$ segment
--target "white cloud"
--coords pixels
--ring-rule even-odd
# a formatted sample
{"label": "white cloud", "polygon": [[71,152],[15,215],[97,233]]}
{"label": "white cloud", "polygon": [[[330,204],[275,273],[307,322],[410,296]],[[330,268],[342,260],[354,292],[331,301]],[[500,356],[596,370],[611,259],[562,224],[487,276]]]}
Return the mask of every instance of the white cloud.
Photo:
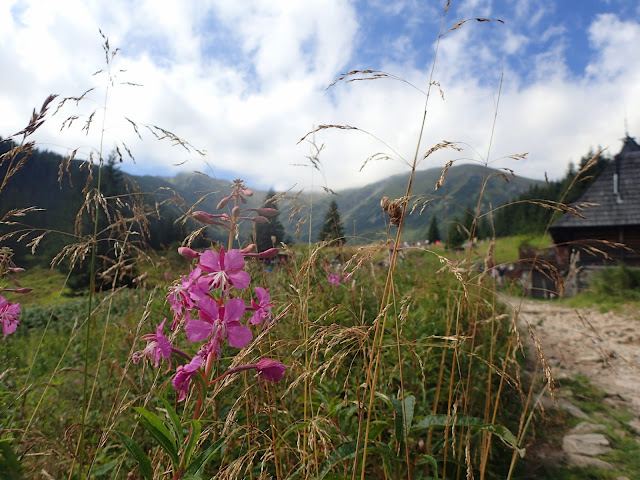
{"label": "white cloud", "polygon": [[[0,32],[0,63],[11,74],[0,76],[0,135],[7,135],[21,129],[49,92],[75,96],[91,86],[99,87],[89,95],[78,123],[103,103],[104,78],[90,75],[103,65],[98,27],[122,50],[116,57],[116,68],[128,70],[118,78],[145,85],[141,87],[118,85],[110,92],[106,131],[108,139],[123,139],[136,155],[137,165],[126,169],[166,175],[177,172],[173,165],[197,156],[148,139],[140,143],[124,115],[138,122],[160,125],[206,150],[212,173],[234,171],[252,185],[282,189],[310,184],[310,171],[296,167],[309,153],[308,143],[295,144],[305,133],[321,123],[355,125],[382,139],[409,161],[413,157],[425,97],[408,85],[390,80],[342,83],[325,92],[326,85],[344,70],[364,66],[355,49],[366,41],[355,4],[343,1],[283,2],[130,2],[123,0],[57,3],[35,0],[21,3],[14,21],[10,4],[0,6],[0,18],[6,19]],[[450,158],[484,156],[488,149],[500,77],[505,75],[490,159],[530,151],[528,161],[497,163],[515,168],[520,175],[540,178],[546,170],[551,178],[562,176],[570,159],[575,160],[593,145],[609,145],[613,154],[618,151],[626,105],[630,131],[640,136],[640,119],[632,106],[640,104],[640,63],[635,45],[640,44],[640,25],[612,14],[595,17],[589,31],[593,55],[585,72],[571,72],[567,65],[566,28],[549,26],[534,2],[519,2],[522,28],[516,19],[506,25],[469,22],[442,40],[434,81],[441,82],[445,100],[433,89],[422,150],[444,139],[461,141],[472,146],[461,154],[441,152],[425,161],[421,167],[439,166]],[[408,169],[399,162],[374,162],[359,172],[362,162],[371,154],[389,149],[368,135],[356,132],[322,131],[315,138],[326,146],[321,156],[328,185],[333,189],[365,184]],[[426,90],[430,66],[414,60],[411,49],[415,31],[406,28],[408,20],[422,24],[415,1],[380,5],[399,17],[401,32],[388,43],[407,58],[379,51],[377,68],[396,74]],[[79,129],[58,133],[59,123],[53,122],[38,136],[46,148],[85,146],[84,153],[97,144],[98,122],[88,139]],[[467,10],[499,16],[490,2],[468,2]],[[191,160],[185,168],[202,171],[210,167]],[[555,41],[550,48],[536,51],[541,41]],[[76,111],[70,104],[59,119]],[[526,72],[513,59],[529,67]],[[427,36],[433,44],[436,31]]]}

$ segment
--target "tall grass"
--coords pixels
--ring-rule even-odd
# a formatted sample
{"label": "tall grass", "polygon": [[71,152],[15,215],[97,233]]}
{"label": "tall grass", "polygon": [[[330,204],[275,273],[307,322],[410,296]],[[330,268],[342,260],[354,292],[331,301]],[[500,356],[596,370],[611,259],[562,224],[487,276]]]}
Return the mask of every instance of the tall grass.
{"label": "tall grass", "polygon": [[[400,254],[403,226],[416,196],[411,185],[417,166],[437,150],[461,148],[447,141],[425,149],[422,138],[426,121],[437,55],[436,46],[414,158],[410,162],[405,196],[384,203],[390,219],[384,242],[356,248],[322,243],[281,247],[289,260],[270,268],[258,258],[248,257],[245,269],[257,285],[268,288],[273,305],[273,320],[268,327],[254,328],[255,339],[240,349],[223,345],[219,357],[209,356],[201,380],[194,379],[183,402],[171,384],[173,375],[146,362],[133,363],[134,355],[162,319],[172,317],[162,283],[120,282],[135,265],[138,280],[155,268],[156,255],[144,249],[147,212],[137,192],[129,198],[110,198],[101,192],[104,140],[86,159],[98,163],[97,182],[78,216],[76,237],[53,261],[69,260],[71,270],[90,255],[90,290],[86,299],[51,304],[46,311],[35,303],[25,305],[21,330],[1,341],[4,372],[0,374],[0,406],[7,446],[0,461],[9,464],[9,450],[17,452],[16,478],[85,478],[425,478],[514,478],[533,414],[533,390],[521,382],[522,345],[514,321],[496,297],[493,279],[477,269],[477,258],[417,247]],[[51,97],[22,133],[24,140],[8,157],[8,172],[21,168],[32,145],[26,140],[45,119]],[[265,382],[263,372],[251,376],[252,366],[265,357],[286,366],[286,374],[280,382]],[[331,85],[358,79],[401,79],[385,72],[362,70],[344,75]],[[166,254],[176,281],[199,262]],[[107,78],[102,112],[106,116],[112,63],[117,53],[104,38]],[[236,233],[237,210],[220,205],[231,220],[227,252],[239,243]],[[117,249],[111,263],[101,268],[97,246],[103,241]],[[218,224],[222,217],[208,217],[195,210],[198,202],[183,216]],[[159,136],[189,147],[188,143],[158,126],[148,127]],[[438,40],[462,27],[463,21],[446,30],[447,3]],[[88,236],[82,235],[83,212],[88,210],[93,224]],[[481,262],[496,265],[495,250],[489,247]],[[313,133],[329,128],[360,131],[356,126],[320,125]],[[167,336],[175,346],[180,340],[182,324]],[[200,227],[185,240],[185,247],[206,231]],[[174,355],[171,361],[184,369],[184,359]],[[327,281],[330,273],[340,278],[337,285]],[[445,182],[449,162],[435,188]],[[238,294],[250,305],[252,293]],[[474,212],[477,220],[481,213],[481,198]],[[485,176],[482,184],[503,179]],[[318,148],[311,162],[320,162]]]}

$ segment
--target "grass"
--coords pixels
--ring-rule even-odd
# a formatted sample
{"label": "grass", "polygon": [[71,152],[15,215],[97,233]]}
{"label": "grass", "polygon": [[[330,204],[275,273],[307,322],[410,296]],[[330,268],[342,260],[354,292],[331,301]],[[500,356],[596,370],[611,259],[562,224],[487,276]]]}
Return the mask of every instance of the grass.
{"label": "grass", "polygon": [[[184,239],[187,246],[214,220],[229,230],[225,268],[219,248],[190,261],[171,253],[141,252],[129,240],[145,236],[146,211],[135,195],[107,196],[98,185],[89,189],[76,225],[91,224],[93,232],[60,253],[69,261],[93,252],[86,297],[64,300],[66,276],[36,267],[20,278],[35,289],[23,297],[23,325],[12,337],[3,338],[0,359],[7,368],[0,376],[0,415],[6,420],[6,439],[18,453],[24,479],[38,474],[55,478],[234,478],[362,478],[513,478],[519,454],[529,438],[530,396],[536,386],[522,383],[520,342],[503,307],[496,300],[493,282],[476,265],[515,261],[520,244],[548,245],[548,237],[536,242],[526,237],[497,240],[493,251],[486,242],[470,253],[421,248],[399,250],[416,167],[436,150],[461,148],[447,141],[425,150],[420,132],[413,160],[401,159],[409,168],[405,197],[390,201],[389,220],[395,227],[384,232],[385,241],[356,248],[337,247],[325,242],[292,248],[287,261],[271,268],[249,256],[241,269],[232,251],[241,239],[234,237],[240,213],[241,180],[235,182],[225,218],[194,214],[197,202],[182,219],[198,218],[206,225]],[[201,289],[180,290],[182,277],[199,263],[203,269]],[[107,73],[103,112],[107,109],[109,88],[115,86],[110,70],[116,56],[105,37]],[[269,325],[249,323],[249,311],[270,307],[274,318]],[[44,119],[51,97],[24,131],[25,142]],[[191,318],[165,300],[170,281]],[[355,70],[335,82],[349,81],[355,74],[374,81],[389,74]],[[285,367],[284,379],[266,371],[265,359]],[[256,287],[269,289],[269,306],[258,306]],[[156,126],[148,129],[185,147],[189,144]],[[431,86],[438,84],[429,78],[421,132],[424,128]],[[323,125],[309,134],[328,128],[357,131],[357,127]],[[21,168],[17,153],[8,164],[13,170]],[[102,164],[103,141],[93,151]],[[337,285],[326,280],[330,273],[341,277]],[[2,453],[0,467],[8,465],[8,455]],[[108,270],[100,272],[100,257]],[[444,181],[449,164],[438,183]]]}

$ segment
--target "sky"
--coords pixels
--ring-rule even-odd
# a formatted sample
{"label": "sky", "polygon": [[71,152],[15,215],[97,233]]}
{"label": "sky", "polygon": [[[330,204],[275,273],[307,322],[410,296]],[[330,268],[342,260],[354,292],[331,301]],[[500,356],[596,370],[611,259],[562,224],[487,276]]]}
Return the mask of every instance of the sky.
{"label": "sky", "polygon": [[[0,0],[0,136],[7,138],[22,129],[49,94],[58,94],[45,123],[33,137],[40,148],[67,155],[77,149],[77,159],[102,150],[105,157],[118,146],[125,158],[120,168],[132,174],[171,176],[184,171],[199,171],[220,179],[243,178],[249,187],[301,190],[326,186],[335,190],[362,186],[408,172],[415,155],[425,108],[426,120],[418,155],[420,169],[440,167],[448,161],[486,163],[495,168],[510,168],[521,177],[558,179],[591,148],[604,147],[612,156],[620,150],[625,133],[640,139],[640,3],[635,0],[452,0],[442,23],[446,0],[299,0],[230,2],[222,0]],[[352,70],[376,70],[388,75],[376,80],[330,83]],[[152,126],[161,127],[189,143],[184,147],[167,138],[156,140]],[[423,160],[426,151],[444,140],[456,143],[463,150],[441,149]],[[323,129],[299,142],[308,132],[321,125],[350,125],[359,130]],[[54,114],[58,101],[92,89],[80,102],[68,101]],[[319,169],[312,168],[309,159],[319,149]],[[108,65],[101,32],[109,41]],[[526,158],[517,161],[509,156],[526,153]],[[123,145],[130,150],[135,160],[128,158]]]}

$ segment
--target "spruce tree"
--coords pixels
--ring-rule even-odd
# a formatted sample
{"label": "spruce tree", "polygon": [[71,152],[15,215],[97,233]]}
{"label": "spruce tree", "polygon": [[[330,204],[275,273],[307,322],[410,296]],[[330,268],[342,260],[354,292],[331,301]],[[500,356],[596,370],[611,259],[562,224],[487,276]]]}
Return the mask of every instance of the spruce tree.
{"label": "spruce tree", "polygon": [[462,226],[458,217],[456,216],[449,225],[447,243],[447,248],[456,248],[460,247],[464,243],[465,239]]}
{"label": "spruce tree", "polygon": [[[259,252],[276,246],[277,248],[282,242],[286,243],[287,241],[284,227],[279,219],[279,212],[278,214],[269,218],[269,223],[257,224],[255,226],[255,242]],[[277,209],[277,205],[273,200],[276,194],[274,190],[270,189],[265,198],[264,206]]]}
{"label": "spruce tree", "polygon": [[329,208],[318,236],[319,241],[325,241],[336,240],[340,243],[345,242],[345,235],[340,212],[339,213],[337,202],[333,199],[329,206]]}
{"label": "spruce tree", "polygon": [[441,240],[440,232],[439,232],[437,220],[436,216],[434,215],[431,220],[428,231],[427,236],[428,241],[432,244],[436,243],[436,242]]}

